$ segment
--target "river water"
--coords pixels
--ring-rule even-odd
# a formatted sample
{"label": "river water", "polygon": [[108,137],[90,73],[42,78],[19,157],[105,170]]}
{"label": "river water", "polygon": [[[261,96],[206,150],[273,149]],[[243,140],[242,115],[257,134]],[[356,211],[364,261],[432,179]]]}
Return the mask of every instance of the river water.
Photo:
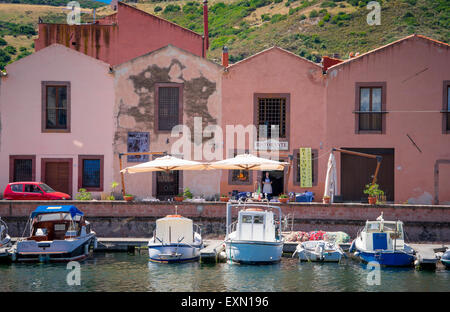
{"label": "river water", "polygon": [[450,270],[440,269],[433,271],[418,271],[413,268],[381,268],[380,285],[368,285],[368,277],[369,271],[364,264],[348,259],[339,264],[331,263],[301,263],[296,259],[284,257],[279,264],[255,266],[224,263],[216,264],[201,264],[197,262],[181,264],[161,264],[149,262],[145,251],[141,253],[96,253],[90,258],[80,263],[80,285],[67,285],[67,275],[73,271],[67,268],[67,264],[0,264],[0,292],[19,291],[125,291],[129,292],[138,291],[184,291],[188,292],[205,291],[229,292],[234,291],[300,291],[304,292],[319,291],[450,291]]}

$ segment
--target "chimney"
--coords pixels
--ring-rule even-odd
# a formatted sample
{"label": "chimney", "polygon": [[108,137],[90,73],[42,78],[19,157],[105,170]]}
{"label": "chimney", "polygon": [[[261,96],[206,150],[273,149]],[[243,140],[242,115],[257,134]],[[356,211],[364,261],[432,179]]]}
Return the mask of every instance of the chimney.
{"label": "chimney", "polygon": [[223,47],[222,56],[222,66],[226,68],[228,67],[229,63],[228,47],[226,46]]}
{"label": "chimney", "polygon": [[205,0],[203,2],[203,11],[204,27],[205,49],[208,50],[209,48],[209,41],[208,22],[208,2],[209,1]]}

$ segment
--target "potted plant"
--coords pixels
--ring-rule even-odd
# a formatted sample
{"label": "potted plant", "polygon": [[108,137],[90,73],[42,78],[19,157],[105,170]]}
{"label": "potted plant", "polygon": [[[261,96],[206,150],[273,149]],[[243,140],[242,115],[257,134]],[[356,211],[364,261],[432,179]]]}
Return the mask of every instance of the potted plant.
{"label": "potted plant", "polygon": [[115,196],[113,194],[115,188],[119,185],[118,182],[113,181],[111,184],[111,192],[109,196],[106,198],[109,200],[115,200]]}
{"label": "potted plant", "polygon": [[184,198],[192,199],[193,197],[193,195],[189,188],[185,188],[183,193],[182,196],[186,197]]}
{"label": "potted plant", "polygon": [[289,199],[288,195],[284,194],[280,194],[278,197],[279,202],[283,203],[287,203],[289,200]]}
{"label": "potted plant", "polygon": [[326,195],[323,197],[323,203],[326,204],[330,204],[331,198],[330,196]]}
{"label": "potted plant", "polygon": [[377,203],[377,200],[379,197],[384,195],[384,191],[383,191],[380,189],[378,184],[374,183],[375,184],[367,184],[365,189],[363,193],[368,195],[368,203],[373,205]]}
{"label": "potted plant", "polygon": [[184,195],[180,193],[181,194],[179,194],[175,196],[174,195],[174,200],[178,202],[182,202],[184,199]]}
{"label": "potted plant", "polygon": [[223,194],[220,196],[220,201],[224,202],[228,202],[229,201],[229,197],[227,195]]}
{"label": "potted plant", "polygon": [[124,197],[124,200],[127,201],[132,201],[134,198],[134,196],[130,194],[126,194]]}

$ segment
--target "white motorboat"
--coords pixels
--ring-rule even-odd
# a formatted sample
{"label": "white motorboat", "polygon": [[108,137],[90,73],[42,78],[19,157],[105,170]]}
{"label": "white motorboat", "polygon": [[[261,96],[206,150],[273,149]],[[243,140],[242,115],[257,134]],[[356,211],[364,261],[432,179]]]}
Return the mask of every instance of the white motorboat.
{"label": "white motorboat", "polygon": [[299,244],[294,252],[293,257],[297,252],[299,258],[301,261],[326,262],[339,262],[344,255],[344,253],[338,244],[333,242],[329,242],[322,240],[316,241],[306,241]]}
{"label": "white motorboat", "polygon": [[9,235],[8,234],[8,228],[6,223],[0,218],[0,248],[5,248],[11,245],[11,239]]}
{"label": "white motorboat", "polygon": [[[280,207],[263,204],[253,204],[243,203],[233,204],[229,202],[227,205],[227,213],[226,217],[227,221],[225,244],[227,259],[232,262],[251,264],[276,263],[281,260],[283,248],[283,239],[280,228],[281,212]],[[236,222],[231,223],[232,218],[231,216],[232,208],[236,208],[240,209]],[[277,210],[278,216],[272,211]]]}
{"label": "white motorboat", "polygon": [[73,205],[63,205],[59,206],[39,206],[32,213],[30,217],[30,236],[19,240],[13,247],[12,252],[12,261],[66,262],[69,261],[82,260],[88,257],[89,253],[89,248],[91,245],[95,248],[97,243],[96,234],[91,228],[90,223],[85,220],[84,214]]}
{"label": "white motorboat", "polygon": [[357,238],[353,241],[349,251],[352,252],[364,262],[377,262],[381,265],[386,266],[410,266],[414,263],[415,254],[414,250],[404,242],[403,222],[399,221],[385,221],[382,213],[377,219],[376,221],[366,221],[365,227],[358,233]]}
{"label": "white motorboat", "polygon": [[167,215],[167,216],[156,221],[156,228],[153,235],[148,244],[150,261],[166,263],[195,261],[199,259],[200,251],[203,247],[203,241],[201,235],[201,231],[199,226],[193,223],[193,221],[180,215]]}

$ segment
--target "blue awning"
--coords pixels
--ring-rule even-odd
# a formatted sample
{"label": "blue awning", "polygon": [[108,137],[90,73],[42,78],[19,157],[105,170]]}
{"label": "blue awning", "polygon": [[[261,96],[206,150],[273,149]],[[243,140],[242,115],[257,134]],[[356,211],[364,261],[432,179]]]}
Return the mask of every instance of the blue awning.
{"label": "blue awning", "polygon": [[40,214],[55,213],[62,213],[60,212],[66,213],[70,213],[72,218],[77,215],[81,215],[80,216],[84,215],[82,211],[79,210],[79,209],[72,205],[61,205],[57,206],[39,206],[32,212],[31,217],[32,218]]}

